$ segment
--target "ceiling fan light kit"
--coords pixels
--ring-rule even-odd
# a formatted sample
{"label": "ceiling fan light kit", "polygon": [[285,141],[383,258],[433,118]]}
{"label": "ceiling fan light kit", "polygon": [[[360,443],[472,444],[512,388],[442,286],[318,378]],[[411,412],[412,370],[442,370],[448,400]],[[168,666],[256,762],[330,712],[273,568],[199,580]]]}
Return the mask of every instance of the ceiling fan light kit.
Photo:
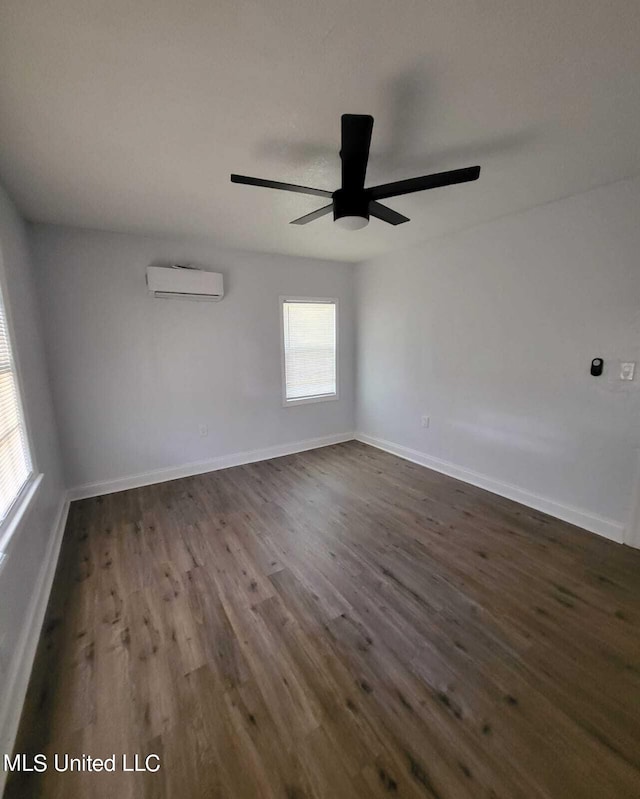
{"label": "ceiling fan light kit", "polygon": [[333,219],[341,229],[349,231],[361,229],[365,227],[369,224],[369,216],[364,216],[347,215]]}
{"label": "ceiling fan light kit", "polygon": [[391,225],[403,224],[408,218],[379,202],[379,200],[454,184],[478,180],[480,167],[476,166],[398,181],[369,188],[364,187],[374,119],[369,115],[343,114],[341,120],[341,138],[342,186],[334,192],[291,184],[232,174],[231,182],[331,198],[331,203],[292,221],[291,224],[304,225],[332,212],[336,225],[346,230],[357,230],[367,226],[371,215]]}

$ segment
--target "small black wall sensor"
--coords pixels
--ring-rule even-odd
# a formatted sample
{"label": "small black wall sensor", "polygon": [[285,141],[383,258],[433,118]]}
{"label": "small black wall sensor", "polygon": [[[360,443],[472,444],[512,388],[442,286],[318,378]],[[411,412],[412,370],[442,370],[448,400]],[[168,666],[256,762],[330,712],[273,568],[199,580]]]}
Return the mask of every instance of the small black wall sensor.
{"label": "small black wall sensor", "polygon": [[603,358],[594,358],[591,363],[591,367],[590,372],[592,376],[601,376],[603,369]]}

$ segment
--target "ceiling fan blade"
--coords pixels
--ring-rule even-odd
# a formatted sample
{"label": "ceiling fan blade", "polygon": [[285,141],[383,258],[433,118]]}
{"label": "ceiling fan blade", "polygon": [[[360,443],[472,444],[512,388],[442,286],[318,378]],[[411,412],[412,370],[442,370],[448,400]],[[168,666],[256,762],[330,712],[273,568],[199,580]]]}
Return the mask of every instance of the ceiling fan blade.
{"label": "ceiling fan blade", "polygon": [[375,201],[371,201],[369,204],[369,214],[390,224],[397,225],[410,221],[409,218]]}
{"label": "ceiling fan blade", "polygon": [[231,174],[231,182],[236,183],[276,189],[292,192],[324,197],[332,197],[332,192],[320,189],[311,188],[292,184],[239,175]]}
{"label": "ceiling fan blade", "polygon": [[455,170],[385,184],[366,189],[372,200],[377,200],[440,187],[477,180],[480,173],[480,165],[467,168]]}
{"label": "ceiling fan blade", "polygon": [[373,116],[366,115],[343,114],[341,118],[341,148],[340,155],[342,162],[342,188],[348,192],[361,190],[364,186],[373,126]]}
{"label": "ceiling fan blade", "polygon": [[319,209],[309,213],[290,222],[290,224],[303,225],[316,220],[329,213],[333,210],[333,205],[332,203]]}

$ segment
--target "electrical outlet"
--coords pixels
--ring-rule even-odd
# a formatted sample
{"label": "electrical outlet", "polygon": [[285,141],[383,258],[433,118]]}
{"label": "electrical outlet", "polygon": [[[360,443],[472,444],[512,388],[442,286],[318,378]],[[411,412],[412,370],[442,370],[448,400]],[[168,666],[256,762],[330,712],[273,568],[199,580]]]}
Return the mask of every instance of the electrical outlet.
{"label": "electrical outlet", "polygon": [[626,380],[631,381],[634,379],[635,367],[635,362],[621,362],[620,367],[620,380]]}
{"label": "electrical outlet", "polygon": [[208,426],[203,424],[199,426],[199,433],[201,437],[205,437],[207,436],[209,431]]}
{"label": "electrical outlet", "polygon": [[430,422],[430,417],[424,414],[421,418],[421,427],[424,428],[429,428]]}

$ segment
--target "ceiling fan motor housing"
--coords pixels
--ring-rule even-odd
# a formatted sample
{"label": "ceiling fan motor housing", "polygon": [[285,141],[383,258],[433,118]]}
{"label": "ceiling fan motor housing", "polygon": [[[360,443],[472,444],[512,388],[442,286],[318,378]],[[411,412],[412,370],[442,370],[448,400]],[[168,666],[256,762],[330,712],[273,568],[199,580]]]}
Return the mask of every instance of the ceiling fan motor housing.
{"label": "ceiling fan motor housing", "polygon": [[369,199],[365,191],[351,192],[343,189],[339,189],[333,193],[333,207],[334,221],[344,217],[361,217],[369,220]]}

